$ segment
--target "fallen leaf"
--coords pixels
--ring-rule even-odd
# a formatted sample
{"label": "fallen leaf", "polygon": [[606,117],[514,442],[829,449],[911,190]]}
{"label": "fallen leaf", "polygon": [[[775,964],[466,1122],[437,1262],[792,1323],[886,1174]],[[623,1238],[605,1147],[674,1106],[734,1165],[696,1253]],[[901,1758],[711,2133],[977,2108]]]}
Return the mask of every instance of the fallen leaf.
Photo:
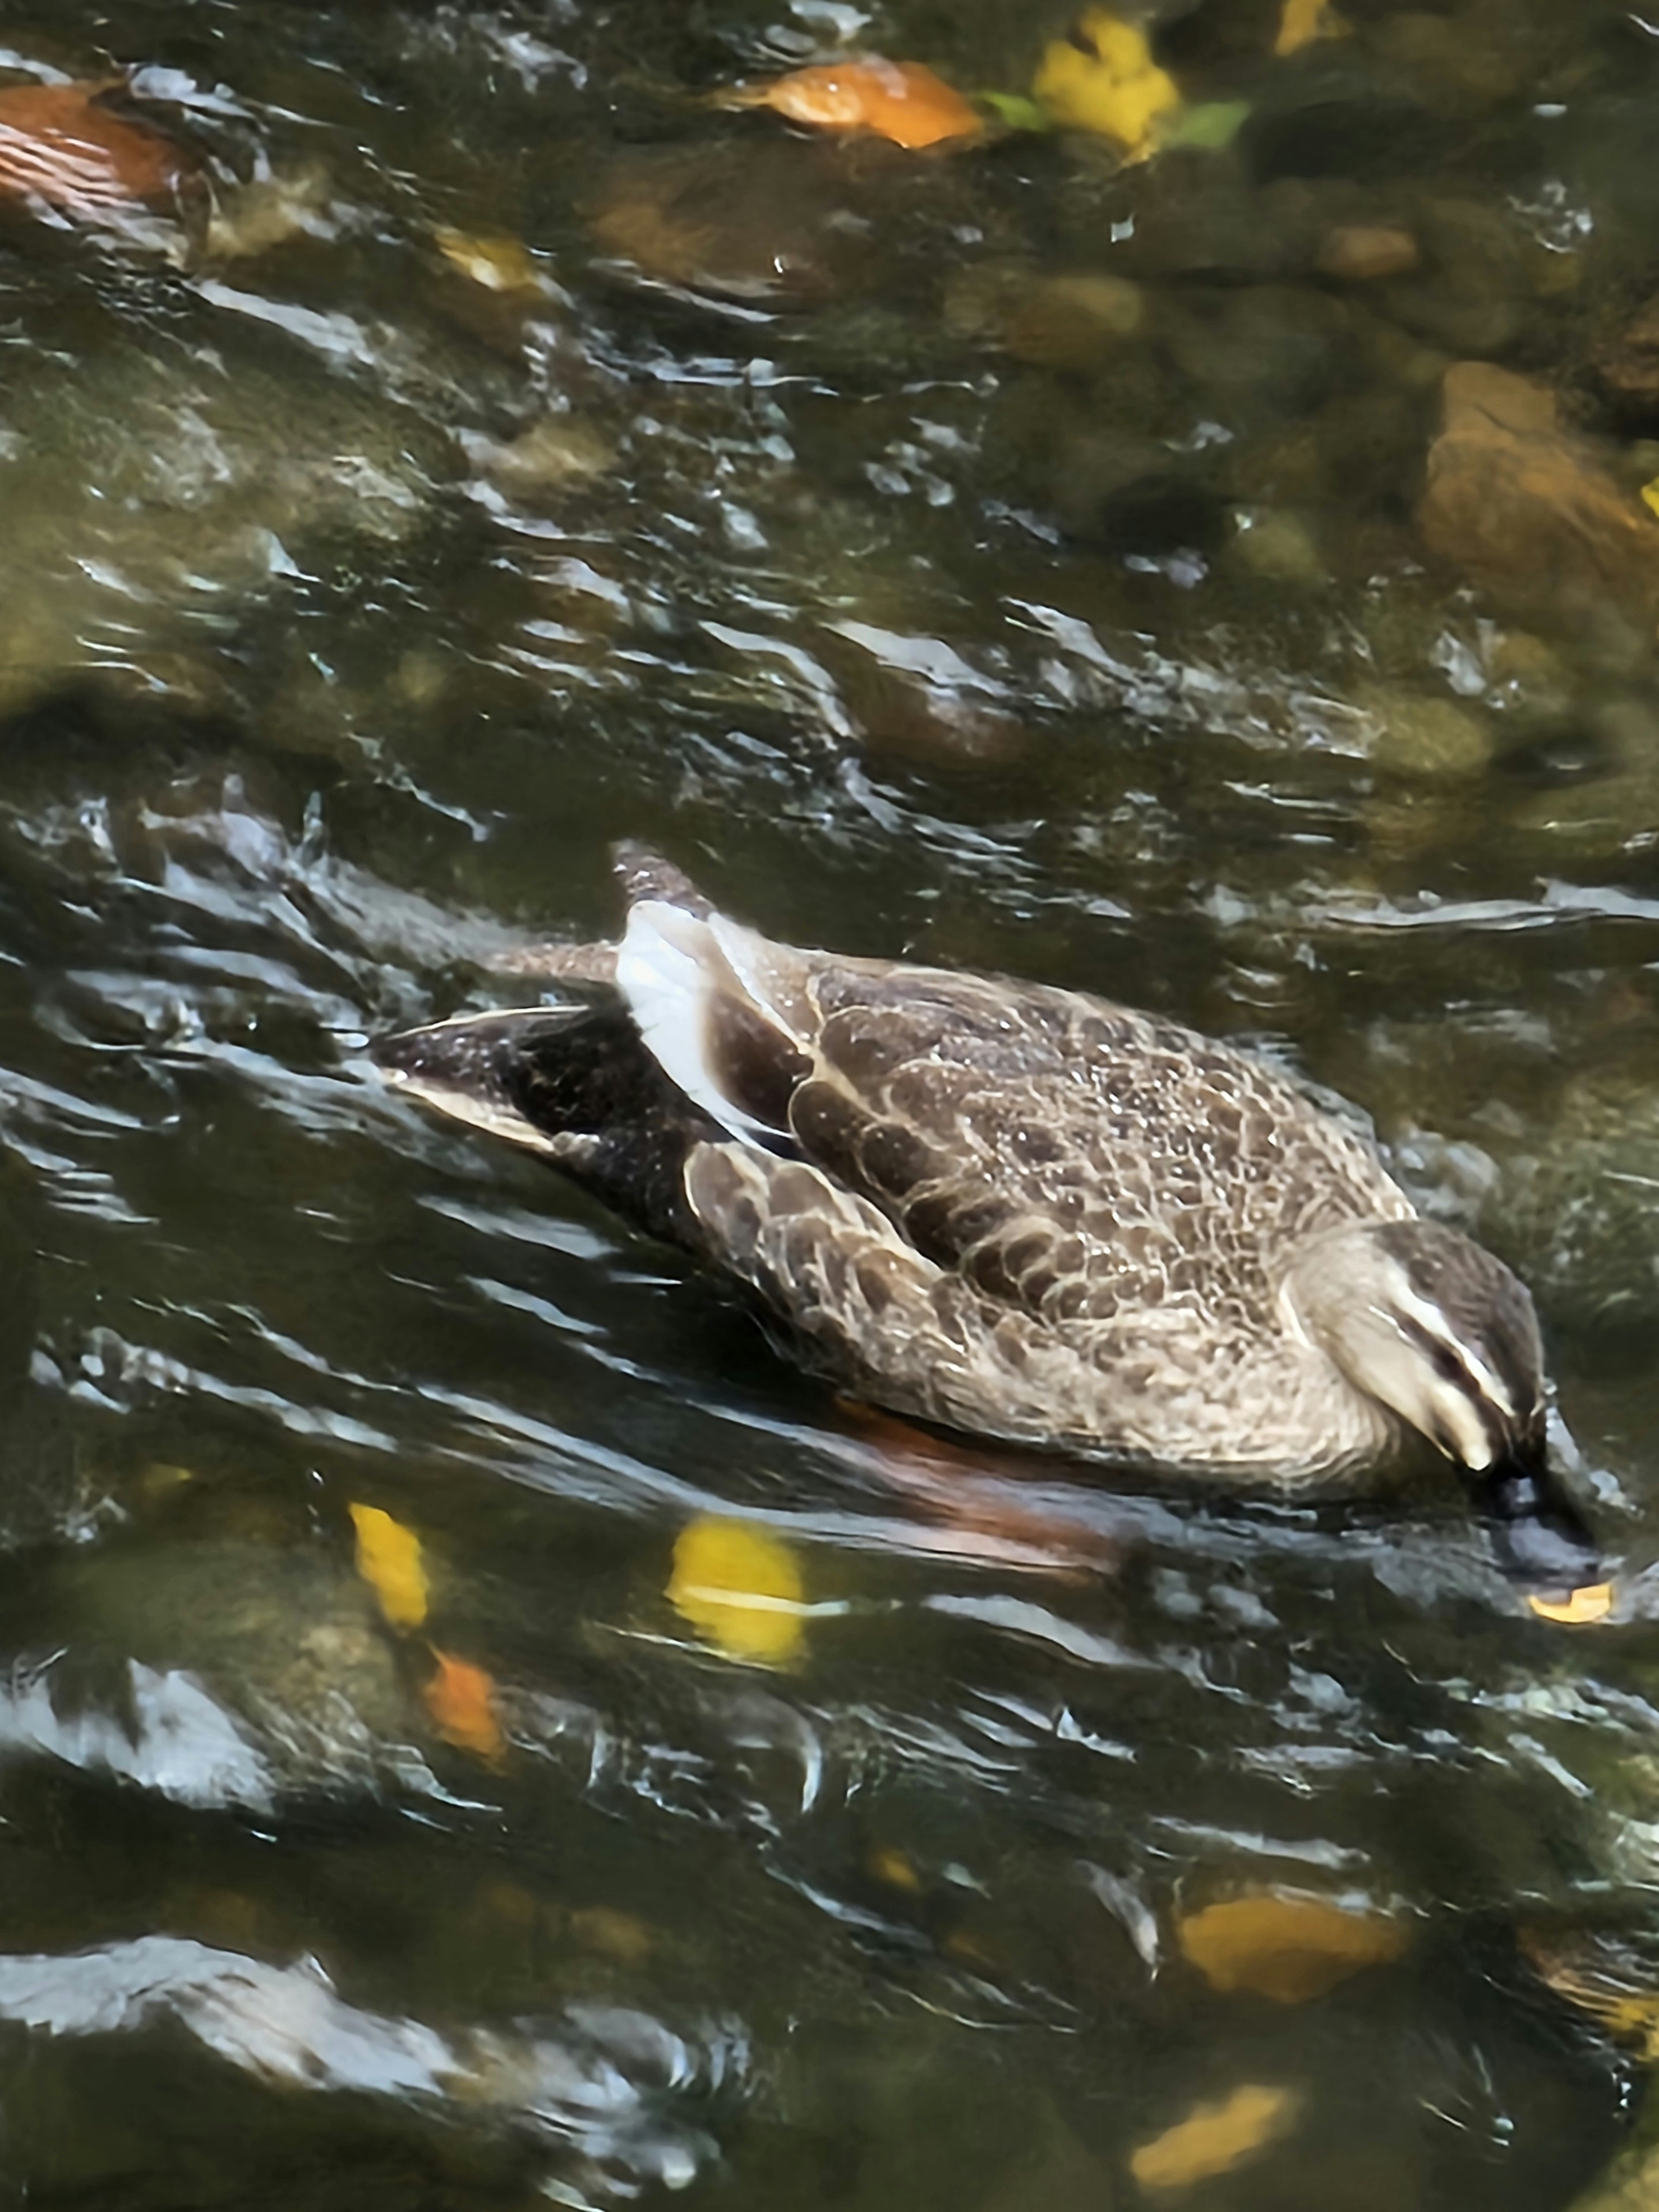
{"label": "fallen leaf", "polygon": [[137,1486],[142,1495],[148,1500],[155,1500],[165,1496],[196,1480],[193,1469],[183,1466],[151,1461],[140,1470]]}
{"label": "fallen leaf", "polygon": [[1048,45],[1033,83],[1033,96],[1056,123],[1098,133],[1117,142],[1127,161],[1147,159],[1161,139],[1163,128],[1181,107],[1181,94],[1172,78],[1153,63],[1146,31],[1097,8],[1085,11],[1065,38]]}
{"label": "fallen leaf", "polygon": [[915,1865],[907,1854],[896,1847],[885,1846],[872,1850],[867,1862],[868,1869],[872,1876],[885,1886],[915,1895],[920,1895],[922,1887],[921,1879]]}
{"label": "fallen leaf", "polygon": [[536,264],[522,242],[508,234],[472,234],[452,228],[441,228],[434,233],[434,240],[444,258],[460,273],[485,289],[505,294],[539,292],[544,289]]}
{"label": "fallen leaf", "polygon": [[1322,1898],[1267,1891],[1215,1903],[1179,1922],[1176,1935],[1183,1954],[1218,1991],[1248,1990],[1286,2004],[1300,2002],[1322,1996],[1363,1968],[1399,1959],[1412,1940],[1410,1926],[1374,1910],[1348,1908]]}
{"label": "fallen leaf", "polygon": [[1285,58],[1317,40],[1339,38],[1348,34],[1352,27],[1329,5],[1329,0],[1285,0],[1274,46],[1275,55]]}
{"label": "fallen leaf", "polygon": [[667,1597],[682,1616],[707,1641],[732,1658],[776,1665],[793,1657],[800,1648],[804,1611],[802,1577],[794,1554],[779,1540],[735,1520],[708,1516],[690,1522],[677,1539]]}
{"label": "fallen leaf", "polygon": [[981,90],[975,95],[980,105],[988,109],[1010,131],[1043,132],[1051,128],[1048,116],[1033,98],[1024,94],[1011,94],[997,90]]}
{"label": "fallen leaf", "polygon": [[1243,2085],[1222,2102],[1196,2105],[1187,2118],[1134,2152],[1129,2160],[1131,2174],[1144,2190],[1158,2192],[1177,2189],[1229,2172],[1289,2131],[1296,2118],[1301,2100],[1291,2090],[1261,2085]]}
{"label": "fallen leaf", "polygon": [[506,1746],[495,1713],[495,1685],[487,1671],[434,1647],[432,1653],[436,1670],[422,1686],[422,1697],[436,1731],[445,1741],[493,1763],[502,1758]]}
{"label": "fallen leaf", "polygon": [[1221,151],[1230,145],[1251,113],[1249,103],[1241,100],[1207,102],[1188,107],[1175,115],[1160,134],[1160,144],[1205,151]]}
{"label": "fallen leaf", "polygon": [[415,1534],[382,1510],[354,1503],[349,1508],[356,1534],[356,1561],[358,1572],[373,1587],[386,1620],[396,1628],[405,1629],[419,1626],[425,1620],[428,1603],[428,1586],[420,1541]]}
{"label": "fallen leaf", "polygon": [[1630,1954],[1616,1937],[1578,1929],[1556,1937],[1532,1928],[1519,1932],[1519,1946],[1547,1986],[1601,2026],[1617,2042],[1637,2050],[1650,2064],[1659,2056],[1659,1989],[1653,1985],[1644,1961]]}
{"label": "fallen leaf", "polygon": [[[1612,1613],[1614,1599],[1613,1586],[1608,1582],[1575,1588],[1565,1599],[1553,1599],[1530,1593],[1526,1601],[1535,1616],[1557,1624],[1575,1626],[1592,1624],[1604,1620]],[[1649,496],[1656,491],[1653,485],[1644,489],[1643,497],[1659,514],[1659,496]]]}
{"label": "fallen leaf", "polygon": [[51,85],[26,84],[0,89],[0,196],[37,202],[80,221],[110,220],[141,207],[164,202],[186,178],[191,166],[182,149],[155,130],[120,118],[105,102],[113,87],[106,82]]}
{"label": "fallen leaf", "polygon": [[924,65],[866,56],[830,64],[810,65],[768,82],[739,88],[722,98],[724,105],[766,106],[794,122],[819,129],[872,132],[906,149],[919,149],[950,140],[977,137],[984,126],[971,103]]}
{"label": "fallen leaf", "polygon": [[1659,478],[1656,478],[1642,487],[1640,495],[1644,501],[1655,514],[1659,514]]}

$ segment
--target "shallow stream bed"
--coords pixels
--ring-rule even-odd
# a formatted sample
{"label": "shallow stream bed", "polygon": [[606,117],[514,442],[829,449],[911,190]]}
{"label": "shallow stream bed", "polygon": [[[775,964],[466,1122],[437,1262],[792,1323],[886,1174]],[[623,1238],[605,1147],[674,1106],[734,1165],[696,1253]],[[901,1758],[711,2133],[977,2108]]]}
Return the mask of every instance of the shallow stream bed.
{"label": "shallow stream bed", "polygon": [[[857,45],[1023,100],[1066,17],[999,0],[286,3],[0,0],[0,2195],[97,2212],[645,2204],[951,2212],[1526,2212],[1659,2206],[1644,2064],[1659,2038],[1659,562],[1658,30],[1613,0],[1165,5],[1138,16],[1197,131],[1136,162],[1091,130],[1008,128],[921,154],[712,97]],[[521,996],[536,945],[612,927],[608,845],[648,838],[775,935],[1092,987],[1261,1048],[1369,1116],[1414,1196],[1492,1244],[1535,1289],[1559,1391],[1558,1441],[1616,1565],[1612,1615],[1579,1628],[1531,1615],[1452,1480],[1359,1508],[1232,1504],[896,1431],[794,1374],[712,1285],[522,1159],[428,1123],[378,1085],[364,1048],[376,1031]],[[141,208],[30,185],[8,137],[6,90],[116,78],[130,128],[162,132],[178,174]],[[799,1595],[769,1637],[672,1595],[708,1528],[739,1530],[732,1571]]]}

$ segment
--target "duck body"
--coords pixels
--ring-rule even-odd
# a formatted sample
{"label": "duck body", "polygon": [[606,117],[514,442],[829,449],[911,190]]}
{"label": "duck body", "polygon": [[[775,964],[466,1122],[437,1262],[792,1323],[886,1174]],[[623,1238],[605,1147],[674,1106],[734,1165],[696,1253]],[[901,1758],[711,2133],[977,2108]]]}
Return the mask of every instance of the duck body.
{"label": "duck body", "polygon": [[1416,1431],[1465,1468],[1488,1471],[1542,1455],[1542,1357],[1530,1297],[1502,1263],[1456,1232],[1423,1220],[1369,1143],[1264,1061],[1170,1023],[1083,992],[781,945],[719,914],[667,864],[632,851],[622,862],[630,913],[620,945],[568,949],[557,967],[581,995],[564,1005],[459,1018],[385,1041],[376,1050],[389,1077],[441,1109],[530,1146],[654,1232],[672,1237],[749,1288],[806,1364],[872,1403],[975,1435],[1290,1491],[1355,1486]]}

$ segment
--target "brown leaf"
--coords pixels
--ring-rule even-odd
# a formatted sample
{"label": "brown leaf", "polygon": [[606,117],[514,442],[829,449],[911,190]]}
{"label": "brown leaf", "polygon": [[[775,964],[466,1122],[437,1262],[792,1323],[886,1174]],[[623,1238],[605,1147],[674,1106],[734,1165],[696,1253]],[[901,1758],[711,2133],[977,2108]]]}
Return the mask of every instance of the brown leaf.
{"label": "brown leaf", "polygon": [[40,203],[76,220],[97,222],[167,201],[189,174],[191,165],[182,149],[156,130],[117,115],[106,103],[109,84],[76,82],[59,85],[19,85],[0,89],[0,198]]}
{"label": "brown leaf", "polygon": [[1403,1954],[1411,1940],[1411,1929],[1400,1921],[1372,1910],[1346,1908],[1324,1898],[1265,1892],[1221,1901],[1182,1920],[1176,1932],[1182,1950],[1216,1990],[1246,1990],[1288,2004],[1317,1998],[1367,1966],[1390,1962]]}

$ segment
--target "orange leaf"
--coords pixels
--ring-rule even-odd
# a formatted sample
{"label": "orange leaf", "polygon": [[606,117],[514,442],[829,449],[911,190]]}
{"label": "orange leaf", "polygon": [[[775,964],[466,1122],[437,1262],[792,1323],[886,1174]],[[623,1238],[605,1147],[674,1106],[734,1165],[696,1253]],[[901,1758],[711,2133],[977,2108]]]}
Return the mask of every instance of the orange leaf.
{"label": "orange leaf", "polygon": [[795,123],[827,130],[871,131],[908,149],[925,148],[946,140],[979,137],[982,125],[975,111],[963,97],[924,65],[869,57],[805,67],[769,82],[744,88],[734,97],[742,105],[766,105]]}
{"label": "orange leaf", "polygon": [[103,103],[107,84],[80,82],[58,85],[19,85],[0,89],[0,197],[38,201],[79,220],[96,221],[167,198],[188,174],[189,162],[180,149],[154,129],[121,118]]}
{"label": "orange leaf", "polygon": [[1182,1950],[1216,1990],[1245,1990],[1285,2003],[1302,2002],[1322,1995],[1366,1966],[1391,1961],[1402,1954],[1411,1941],[1408,1926],[1375,1910],[1350,1909],[1322,1898],[1265,1892],[1216,1903],[1180,1922],[1177,1932]]}
{"label": "orange leaf", "polygon": [[422,1697],[438,1734],[444,1741],[494,1764],[501,1759],[507,1747],[495,1711],[495,1685],[486,1670],[433,1647],[435,1671],[422,1687]]}
{"label": "orange leaf", "polygon": [[1245,2084],[1222,2102],[1196,2105],[1186,2118],[1133,2153],[1129,2162],[1133,2176],[1144,2190],[1153,2192],[1185,2188],[1198,2181],[1227,2172],[1288,2130],[1296,2119],[1300,2100],[1289,2089]]}

